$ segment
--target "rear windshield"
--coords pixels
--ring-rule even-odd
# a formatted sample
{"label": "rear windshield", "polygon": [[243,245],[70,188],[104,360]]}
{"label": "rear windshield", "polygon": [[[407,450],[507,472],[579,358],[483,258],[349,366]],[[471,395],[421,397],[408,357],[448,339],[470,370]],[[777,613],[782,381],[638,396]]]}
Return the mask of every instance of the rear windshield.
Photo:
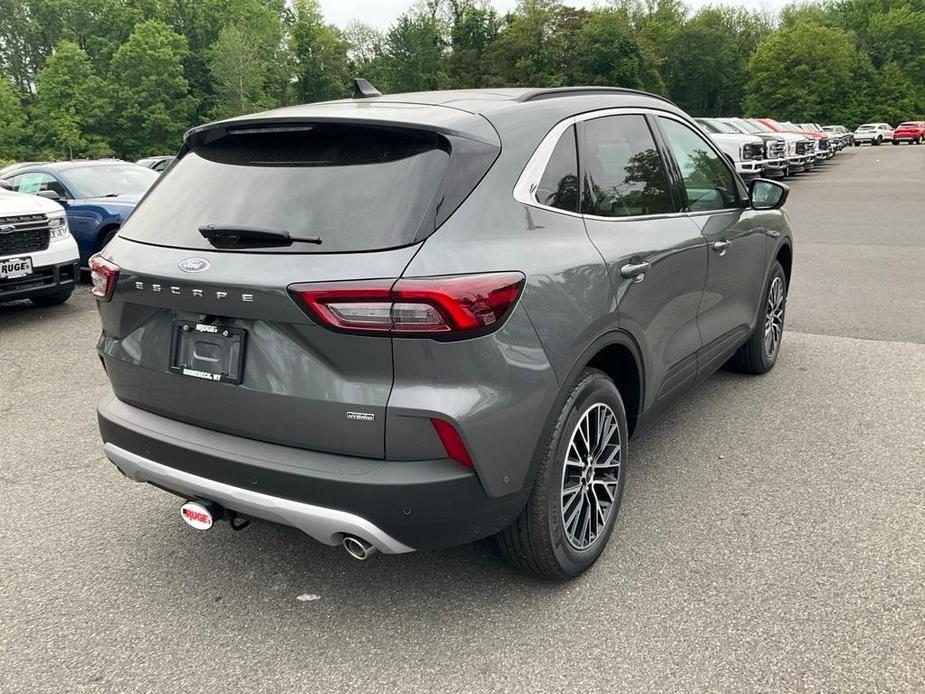
{"label": "rear windshield", "polygon": [[905,127],[914,128],[919,127],[920,124],[916,122],[904,122],[906,123],[902,123],[897,127],[901,128]]}
{"label": "rear windshield", "polygon": [[[214,248],[198,231],[203,225],[232,226],[285,231],[293,237],[320,237],[321,245],[300,244],[256,251],[314,253],[375,250],[407,245],[433,229],[436,193],[447,168],[450,155],[448,141],[434,133],[399,129],[322,124],[237,132],[200,146],[177,161],[127,221],[122,236],[152,244],[195,249]],[[430,224],[430,229],[421,235],[418,231]]]}

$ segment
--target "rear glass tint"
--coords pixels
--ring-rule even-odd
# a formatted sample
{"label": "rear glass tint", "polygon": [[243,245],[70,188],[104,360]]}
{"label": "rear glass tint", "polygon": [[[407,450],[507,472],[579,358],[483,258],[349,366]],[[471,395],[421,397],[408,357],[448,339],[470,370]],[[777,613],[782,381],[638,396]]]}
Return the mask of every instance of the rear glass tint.
{"label": "rear glass tint", "polygon": [[450,143],[433,132],[325,124],[233,133],[199,146],[176,162],[129,219],[121,232],[124,237],[153,244],[194,249],[212,249],[211,245],[198,231],[205,225],[249,227],[285,231],[295,237],[320,237],[321,245],[298,244],[259,251],[313,253],[375,250],[408,245],[433,230],[436,192],[447,169]]}

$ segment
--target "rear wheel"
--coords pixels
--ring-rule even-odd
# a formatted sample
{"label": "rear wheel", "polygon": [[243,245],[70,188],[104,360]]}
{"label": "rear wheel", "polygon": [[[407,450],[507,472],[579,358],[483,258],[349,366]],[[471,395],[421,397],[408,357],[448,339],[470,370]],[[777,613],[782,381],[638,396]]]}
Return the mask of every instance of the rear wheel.
{"label": "rear wheel", "polygon": [[68,289],[51,294],[33,297],[29,300],[36,306],[41,307],[49,307],[59,305],[65,303],[70,297],[72,293],[72,288],[68,288]]}
{"label": "rear wheel", "polygon": [[776,362],[779,352],[783,334],[787,289],[787,280],[786,275],[780,263],[775,260],[764,296],[763,311],[752,335],[738,350],[729,362],[730,368],[743,373],[762,374],[771,370]]}
{"label": "rear wheel", "polygon": [[882,142],[882,137],[878,137],[873,143],[875,146],[879,146]]}
{"label": "rear wheel", "polygon": [[588,368],[580,374],[571,388],[546,446],[529,500],[517,521],[496,537],[502,552],[511,563],[523,570],[545,578],[563,580],[575,577],[593,565],[602,552],[612,532],[620,505],[624,483],[628,433],[625,411],[620,394],[612,380],[599,370]]}

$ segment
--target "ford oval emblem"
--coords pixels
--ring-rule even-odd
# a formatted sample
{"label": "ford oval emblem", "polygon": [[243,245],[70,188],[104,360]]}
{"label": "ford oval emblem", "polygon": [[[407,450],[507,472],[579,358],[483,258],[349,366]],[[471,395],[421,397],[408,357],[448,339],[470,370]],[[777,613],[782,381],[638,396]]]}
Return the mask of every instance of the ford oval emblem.
{"label": "ford oval emblem", "polygon": [[192,273],[206,271],[211,265],[210,261],[204,258],[198,257],[189,257],[180,262],[178,266],[181,271]]}

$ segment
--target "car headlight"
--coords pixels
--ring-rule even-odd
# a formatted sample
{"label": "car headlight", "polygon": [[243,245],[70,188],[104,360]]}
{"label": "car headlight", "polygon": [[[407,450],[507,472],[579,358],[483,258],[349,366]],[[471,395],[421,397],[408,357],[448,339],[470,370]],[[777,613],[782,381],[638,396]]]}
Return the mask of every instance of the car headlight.
{"label": "car headlight", "polygon": [[65,215],[62,214],[58,215],[48,215],[48,221],[50,232],[50,242],[63,240],[69,237],[70,233],[66,217]]}

